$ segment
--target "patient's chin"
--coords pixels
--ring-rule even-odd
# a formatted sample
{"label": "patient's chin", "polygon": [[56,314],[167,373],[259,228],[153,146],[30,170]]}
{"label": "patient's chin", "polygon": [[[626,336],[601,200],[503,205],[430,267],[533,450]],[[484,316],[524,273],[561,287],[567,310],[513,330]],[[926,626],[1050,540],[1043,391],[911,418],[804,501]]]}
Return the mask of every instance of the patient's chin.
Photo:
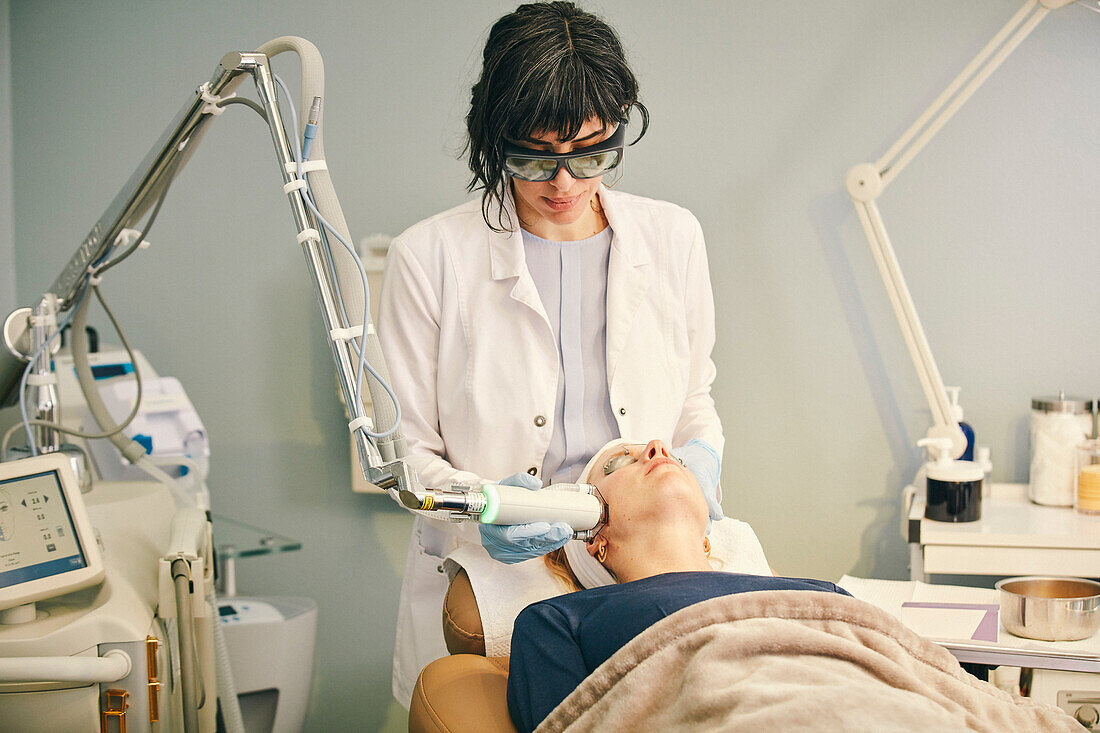
{"label": "patient's chin", "polygon": [[683,470],[668,469],[660,478],[658,489],[662,500],[680,499],[685,500],[693,500],[697,497],[705,508],[705,503],[702,499],[702,492],[694,478],[690,473]]}

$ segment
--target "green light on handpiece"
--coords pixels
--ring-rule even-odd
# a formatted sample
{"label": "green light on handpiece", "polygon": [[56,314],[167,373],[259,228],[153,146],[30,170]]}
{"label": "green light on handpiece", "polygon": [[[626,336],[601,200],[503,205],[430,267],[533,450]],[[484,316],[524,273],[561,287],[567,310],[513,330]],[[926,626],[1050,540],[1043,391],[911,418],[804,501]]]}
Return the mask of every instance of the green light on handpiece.
{"label": "green light on handpiece", "polygon": [[486,497],[486,506],[478,518],[481,523],[490,524],[495,520],[499,512],[500,504],[500,497],[494,485],[490,484],[486,484],[481,487],[482,494]]}

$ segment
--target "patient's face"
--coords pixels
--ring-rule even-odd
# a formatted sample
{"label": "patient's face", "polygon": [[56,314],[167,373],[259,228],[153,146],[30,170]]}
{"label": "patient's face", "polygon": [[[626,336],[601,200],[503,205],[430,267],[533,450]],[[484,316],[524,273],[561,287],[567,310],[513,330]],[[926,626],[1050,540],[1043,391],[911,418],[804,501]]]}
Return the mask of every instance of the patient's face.
{"label": "patient's face", "polygon": [[588,480],[598,488],[609,508],[609,523],[603,531],[609,540],[636,532],[645,532],[658,524],[676,521],[698,522],[701,536],[705,532],[708,514],[701,491],[693,475],[672,456],[662,441],[655,440],[645,445],[631,445],[609,449],[597,460],[595,470]]}

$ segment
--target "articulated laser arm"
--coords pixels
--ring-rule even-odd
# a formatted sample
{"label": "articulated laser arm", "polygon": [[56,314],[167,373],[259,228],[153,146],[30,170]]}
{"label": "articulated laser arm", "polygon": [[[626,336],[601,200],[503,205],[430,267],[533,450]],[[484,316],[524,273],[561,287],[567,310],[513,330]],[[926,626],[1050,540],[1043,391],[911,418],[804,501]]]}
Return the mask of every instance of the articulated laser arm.
{"label": "articulated laser arm", "polygon": [[[115,263],[132,244],[128,235],[163,197],[172,181],[193,154],[208,126],[247,75],[252,76],[271,135],[297,231],[329,337],[341,392],[348,411],[365,479],[413,511],[442,512],[449,519],[504,524],[538,521],[565,521],[579,537],[591,536],[606,519],[604,505],[590,486],[570,486],[542,492],[491,484],[431,489],[420,485],[415,473],[402,459],[406,451],[395,400],[387,388],[388,372],[366,305],[365,278],[353,252],[328,245],[325,228],[344,243],[352,241],[325,164],[319,112],[324,95],[323,66],[317,47],[298,37],[281,37],[261,46],[257,51],[224,55],[210,80],[198,88],[106,210],[35,309],[23,308],[9,315],[3,330],[8,362],[0,363],[0,405],[27,388],[38,419],[57,421],[56,396],[51,380],[48,340],[57,332],[57,315],[74,308],[105,262]],[[276,82],[269,58],[286,51],[294,51],[302,62],[302,110],[310,109],[307,132],[312,135],[308,161],[297,155],[302,129],[286,130],[276,98]],[[74,359],[89,408],[106,431],[111,419],[93,384],[82,326],[73,328]],[[132,462],[144,455],[144,449],[119,433],[110,439]],[[38,427],[36,442],[47,450],[58,448],[60,437],[53,429]],[[372,396],[373,420],[366,415],[359,385],[364,375]],[[20,379],[27,361],[37,354],[31,379]]]}
{"label": "articulated laser arm", "polygon": [[[0,404],[12,404],[19,391],[20,376],[31,353],[34,328],[48,329],[59,314],[73,308],[94,272],[126,245],[125,231],[135,229],[195,151],[212,118],[224,111],[218,103],[229,98],[247,75],[253,78],[271,134],[289,203],[330,341],[342,395],[348,410],[366,480],[389,491],[396,501],[398,489],[416,487],[415,475],[396,460],[405,454],[404,439],[397,427],[397,409],[382,383],[389,378],[367,309],[365,288],[353,255],[337,246],[328,250],[319,218],[323,217],[333,233],[350,242],[350,235],[326,168],[319,124],[311,148],[311,159],[302,165],[293,152],[302,130],[286,131],[276,99],[276,84],[269,58],[286,51],[296,52],[302,61],[302,110],[320,107],[313,101],[323,99],[323,63],[315,46],[302,38],[282,37],[265,44],[257,51],[224,55],[210,80],[198,88],[100,218],[45,295],[32,322],[32,308],[23,308],[7,317],[2,335],[8,348],[0,369]],[[365,352],[365,376],[374,407],[373,422],[365,413],[359,389],[360,348]],[[80,336],[74,328],[74,350],[80,346]],[[32,379],[31,391],[41,391],[38,379]],[[120,438],[116,444],[124,451],[129,439]],[[95,413],[96,396],[86,395]],[[42,430],[39,438],[54,438]],[[309,186],[298,179],[301,172]]]}

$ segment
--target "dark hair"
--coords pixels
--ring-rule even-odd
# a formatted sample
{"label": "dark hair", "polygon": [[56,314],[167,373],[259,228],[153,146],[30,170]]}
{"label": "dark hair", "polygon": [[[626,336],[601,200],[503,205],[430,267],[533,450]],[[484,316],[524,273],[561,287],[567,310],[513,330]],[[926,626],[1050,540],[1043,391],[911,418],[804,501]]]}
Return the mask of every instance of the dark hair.
{"label": "dark hair", "polygon": [[[506,179],[503,168],[502,144],[505,138],[520,140],[538,134],[555,133],[562,141],[575,137],[585,122],[595,116],[608,127],[620,123],[634,107],[640,112],[641,128],[634,142],[641,138],[649,124],[648,110],[638,100],[636,79],[625,59],[623,49],[616,32],[603,20],[576,7],[572,2],[557,1],[525,4],[499,19],[490,31],[483,54],[482,75],[472,88],[470,110],[466,117],[468,162],[472,175],[467,190],[481,189],[483,217],[493,231],[507,231],[503,201]],[[499,205],[498,230],[488,218],[493,204]]]}

